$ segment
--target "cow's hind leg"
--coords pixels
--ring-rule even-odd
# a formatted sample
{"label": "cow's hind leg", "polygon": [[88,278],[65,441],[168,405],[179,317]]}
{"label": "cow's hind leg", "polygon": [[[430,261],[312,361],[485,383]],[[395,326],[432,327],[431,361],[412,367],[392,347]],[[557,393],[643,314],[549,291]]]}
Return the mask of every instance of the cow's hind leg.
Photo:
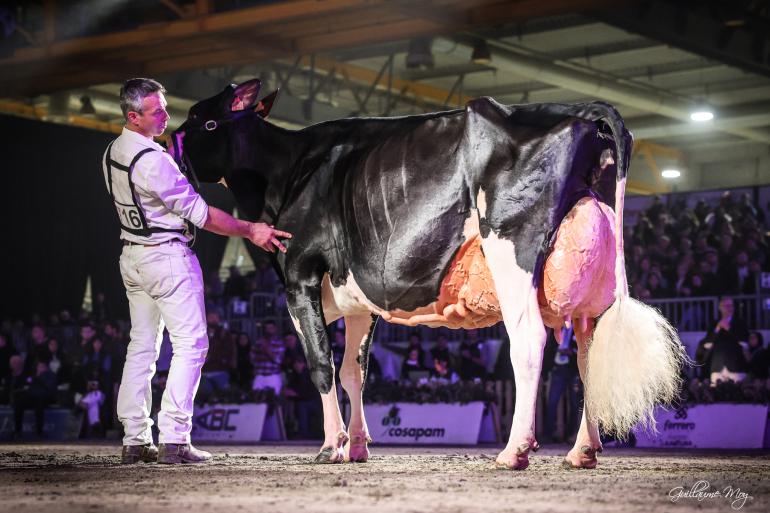
{"label": "cow's hind leg", "polygon": [[[594,469],[597,464],[597,453],[602,452],[602,447],[597,422],[589,420],[585,406],[584,406],[579,431],[574,446],[568,453],[564,461],[564,466],[568,468],[581,468]],[[578,366],[581,380],[585,381],[588,345],[595,323],[593,319],[589,319],[584,322],[574,318],[575,335],[578,345]],[[584,404],[588,402],[584,399]]]}
{"label": "cow's hind leg", "polygon": [[536,399],[546,335],[538,304],[536,287],[533,285],[532,274],[518,267],[513,243],[498,237],[491,231],[489,235],[483,242],[484,254],[494,280],[506,329],[511,342],[511,356],[516,388],[515,408],[509,441],[506,447],[497,457],[497,466],[518,470],[527,469],[529,452],[536,451],[539,447],[535,437],[535,417]]}
{"label": "cow's hind leg", "polygon": [[348,437],[339,407],[336,391],[333,361],[329,342],[320,308],[320,292],[317,300],[311,301],[287,293],[287,298],[292,319],[303,346],[312,380],[321,395],[324,420],[324,444],[315,459],[315,463],[342,463],[344,459],[344,445],[348,442]]}
{"label": "cow's hind leg", "polygon": [[350,399],[351,411],[349,422],[349,442],[345,447],[345,461],[354,462],[366,462],[369,456],[368,443],[371,441],[364,413],[362,392],[366,377],[366,373],[369,355],[369,347],[377,318],[367,315],[345,316],[346,336],[346,344],[344,358],[340,372],[340,380]]}

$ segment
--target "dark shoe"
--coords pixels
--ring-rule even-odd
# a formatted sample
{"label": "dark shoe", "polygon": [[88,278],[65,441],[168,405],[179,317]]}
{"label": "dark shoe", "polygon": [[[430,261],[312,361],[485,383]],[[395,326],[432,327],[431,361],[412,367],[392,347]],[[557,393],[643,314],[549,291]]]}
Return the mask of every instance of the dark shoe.
{"label": "dark shoe", "polygon": [[191,444],[179,444],[161,443],[159,446],[158,463],[165,464],[192,463],[202,463],[210,461],[213,458],[211,453],[194,448]]}
{"label": "dark shoe", "polygon": [[158,449],[153,443],[143,445],[123,445],[121,464],[134,464],[140,462],[150,463],[158,461]]}

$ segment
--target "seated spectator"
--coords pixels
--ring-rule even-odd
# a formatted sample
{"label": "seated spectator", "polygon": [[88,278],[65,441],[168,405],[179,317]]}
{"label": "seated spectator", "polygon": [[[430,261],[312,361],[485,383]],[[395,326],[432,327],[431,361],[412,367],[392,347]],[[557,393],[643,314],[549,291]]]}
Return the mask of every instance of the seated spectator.
{"label": "seated spectator", "polygon": [[48,338],[45,329],[42,325],[34,324],[30,331],[30,338],[26,348],[25,371],[29,376],[35,374],[36,365],[38,361],[48,361],[50,356],[47,345]]}
{"label": "seated spectator", "polygon": [[311,379],[305,358],[294,358],[291,363],[291,368],[287,370],[287,384],[284,390],[284,395],[289,400],[298,425],[297,438],[304,439],[314,438],[317,434],[313,428],[312,420],[322,416],[320,397]]}
{"label": "seated spectator", "polygon": [[88,375],[92,374],[96,372],[101,376],[110,376],[112,369],[112,360],[111,355],[108,350],[104,347],[104,343],[101,337],[95,336],[87,347],[82,361],[82,365]]}
{"label": "seated spectator", "polygon": [[688,261],[681,259],[676,267],[675,273],[672,280],[673,286],[673,292],[676,297],[688,297],[692,295],[692,292],[689,286],[689,275],[690,265]]}
{"label": "seated spectator", "polygon": [[29,409],[33,409],[35,413],[35,424],[38,437],[43,437],[44,417],[45,408],[55,400],[57,383],[55,375],[49,370],[47,362],[39,361],[36,366],[35,375],[28,378],[26,386],[22,389],[13,392],[11,399],[14,412],[14,433],[16,438],[21,438],[24,412]]}
{"label": "seated spectator", "polygon": [[84,422],[81,431],[81,437],[87,438],[97,436],[104,436],[104,430],[102,422],[102,408],[105,402],[106,396],[104,392],[100,389],[100,377],[98,371],[92,373],[88,378],[86,392],[84,396],[76,395],[76,401],[77,407],[85,412]]}
{"label": "seated spectator", "polygon": [[425,355],[425,351],[422,345],[423,340],[420,332],[416,331],[412,331],[408,337],[408,344],[406,350],[404,354],[407,356],[411,353],[411,351],[416,349],[418,352],[418,356],[420,363],[424,366],[426,362]]}
{"label": "seated spectator", "polygon": [[749,334],[748,345],[746,349],[746,357],[749,373],[752,378],[767,380],[770,373],[770,352],[765,348],[763,336],[759,331],[753,331]]}
{"label": "seated spectator", "polygon": [[435,347],[431,351],[431,355],[433,363],[431,370],[431,374],[433,377],[446,379],[452,379],[454,373],[452,363],[452,358],[449,350],[447,337],[441,333],[437,338]]}
{"label": "seated spectator", "polygon": [[423,365],[419,355],[419,352],[417,348],[412,348],[407,355],[403,362],[401,372],[401,379],[412,380],[422,373],[427,373],[427,369]]}
{"label": "seated spectator", "polygon": [[61,384],[64,383],[69,384],[70,377],[69,372],[69,362],[64,352],[60,346],[57,338],[50,338],[48,342],[48,357],[50,370],[56,375],[57,383]]}
{"label": "seated spectator", "polygon": [[235,372],[237,355],[234,341],[229,332],[221,326],[219,315],[210,311],[207,315],[207,324],[209,343],[209,348],[205,362],[202,368],[201,385],[201,390],[206,393],[210,393],[216,390],[224,390],[229,388],[230,374]]}
{"label": "seated spectator", "polygon": [[556,429],[557,409],[563,395],[567,395],[569,407],[568,412],[568,417],[565,421],[565,431],[562,441],[568,440],[576,433],[579,426],[579,394],[581,387],[577,363],[577,343],[572,329],[562,328],[562,343],[557,343],[551,331],[545,347],[543,362],[543,374],[549,373],[549,383],[547,405],[545,420],[545,440],[556,440]]}
{"label": "seated spectator", "polygon": [[294,332],[286,332],[283,337],[285,350],[284,357],[284,362],[287,367],[292,367],[295,360],[300,359],[305,359],[304,353],[298,338]]}
{"label": "seated spectator", "polygon": [[662,280],[659,274],[655,272],[651,272],[648,277],[647,285],[647,289],[649,293],[649,297],[652,299],[657,299],[666,298],[671,296],[670,291],[661,284]]}
{"label": "seated spectator", "polygon": [[727,273],[727,289],[730,293],[737,294],[751,294],[755,289],[755,281],[757,277],[752,273],[749,267],[749,259],[746,250],[739,250],[736,254],[731,267]]}
{"label": "seated spectator", "polygon": [[252,365],[250,357],[251,347],[251,341],[249,336],[246,332],[237,333],[235,346],[236,356],[236,382],[241,389],[250,389],[254,378]]}
{"label": "seated spectator", "polygon": [[0,333],[0,382],[1,382],[10,376],[11,372],[10,361],[11,356],[16,354],[15,348],[10,344],[8,339],[4,334]]}
{"label": "seated spectator", "polygon": [[246,300],[246,280],[241,274],[237,266],[230,266],[229,271],[229,276],[224,285],[224,295],[227,299],[236,297],[243,300]]}
{"label": "seated spectator", "polygon": [[0,404],[10,404],[14,392],[21,390],[27,385],[27,376],[24,372],[24,359],[19,355],[12,355],[9,359],[9,371],[7,375],[0,380]]}
{"label": "seated spectator", "polygon": [[281,367],[283,361],[284,349],[282,339],[269,339],[262,336],[251,350],[251,360],[253,367],[255,376],[252,385],[252,389],[256,390],[264,388],[272,388],[277,395],[280,394],[283,384],[282,380]]}
{"label": "seated spectator", "polygon": [[482,356],[482,349],[483,343],[478,338],[478,329],[465,330],[465,336],[461,344],[459,351],[460,358],[459,371],[461,377],[466,380],[483,379],[486,375],[486,363]]}

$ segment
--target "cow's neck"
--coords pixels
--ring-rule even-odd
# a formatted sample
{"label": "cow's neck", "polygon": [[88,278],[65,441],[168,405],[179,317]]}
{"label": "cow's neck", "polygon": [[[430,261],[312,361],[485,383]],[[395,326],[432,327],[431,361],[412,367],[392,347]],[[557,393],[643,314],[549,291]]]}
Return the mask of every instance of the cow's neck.
{"label": "cow's neck", "polygon": [[262,220],[273,224],[282,209],[286,190],[291,179],[290,175],[295,139],[294,132],[277,127],[267,122],[261,121],[250,124],[236,136],[240,139],[236,145],[240,153],[234,160],[234,165],[227,179],[240,210],[251,220]]}

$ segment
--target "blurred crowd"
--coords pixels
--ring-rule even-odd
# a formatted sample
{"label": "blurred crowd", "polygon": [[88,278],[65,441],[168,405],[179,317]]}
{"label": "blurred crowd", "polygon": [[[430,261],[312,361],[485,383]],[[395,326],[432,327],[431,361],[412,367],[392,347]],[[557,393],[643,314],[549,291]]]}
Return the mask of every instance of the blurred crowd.
{"label": "blurred crowd", "polygon": [[[707,389],[716,383],[767,380],[770,361],[762,335],[736,316],[733,300],[725,294],[755,294],[759,273],[768,270],[769,258],[764,212],[745,195],[737,200],[726,192],[717,206],[711,207],[700,201],[691,211],[681,202],[666,203],[658,198],[639,217],[635,226],[627,227],[626,242],[628,274],[634,296],[642,299],[720,295],[719,317],[699,344],[685,392],[692,397],[709,396]],[[96,293],[91,310],[73,315],[65,309],[44,319],[36,315],[27,321],[4,319],[0,328],[0,405],[8,405],[13,412],[15,436],[20,436],[24,412],[33,411],[38,435],[43,433],[43,411],[52,405],[81,411],[81,437],[104,436],[107,431],[121,429],[115,415],[115,405],[131,327],[108,312],[103,294]],[[243,276],[234,266],[224,283],[216,272],[206,279],[206,296],[209,350],[202,374],[198,397],[209,397],[229,391],[271,390],[282,404],[287,435],[292,438],[316,438],[322,434],[321,400],[310,378],[307,362],[296,334],[268,318],[254,319],[250,334],[227,324],[225,311],[246,307],[254,292],[271,293],[273,310],[286,310],[281,284],[271,268],[260,262],[255,270]],[[384,349],[399,356],[400,370],[384,372],[376,356],[370,356],[368,379],[434,383],[483,382],[495,389],[502,417],[510,416],[515,399],[509,340],[496,341],[494,352],[478,330],[464,330],[458,340],[449,340],[445,331],[437,330],[433,341],[423,340],[420,330],[409,334],[407,340],[391,340],[380,344]],[[543,361],[545,440],[567,440],[577,432],[582,395],[574,337],[568,331],[559,343],[550,335]],[[165,334],[153,384],[154,412],[159,408],[171,356],[171,342]],[[337,372],[341,368],[345,345],[344,324],[335,322],[328,333]],[[557,418],[562,418],[562,428],[557,430]]]}
{"label": "blurred crowd", "polygon": [[726,191],[716,206],[710,206],[702,199],[691,209],[687,208],[685,198],[670,198],[667,202],[656,196],[651,206],[639,215],[635,226],[626,226],[625,243],[628,278],[632,295],[640,299],[681,298],[708,296],[751,294],[758,292],[757,283],[761,272],[770,270],[765,211],[753,202],[749,193],[735,199],[730,191]]}

